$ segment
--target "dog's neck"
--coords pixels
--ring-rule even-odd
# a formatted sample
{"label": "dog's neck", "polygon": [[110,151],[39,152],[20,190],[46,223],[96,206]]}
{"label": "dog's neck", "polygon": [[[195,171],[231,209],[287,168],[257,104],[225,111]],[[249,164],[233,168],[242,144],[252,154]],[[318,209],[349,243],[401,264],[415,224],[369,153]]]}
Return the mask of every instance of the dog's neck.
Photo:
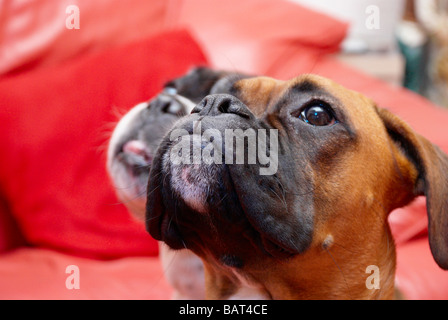
{"label": "dog's neck", "polygon": [[[208,299],[344,299],[395,299],[394,285],[395,271],[395,246],[389,229],[386,224],[382,232],[374,232],[370,235],[365,234],[364,239],[353,239],[352,243],[335,240],[330,247],[312,248],[303,254],[285,261],[274,261],[268,258],[264,258],[243,270],[235,270],[218,266],[214,263],[205,261],[206,271],[206,290]],[[353,246],[354,241],[360,245]]]}
{"label": "dog's neck", "polygon": [[296,259],[296,263],[290,263],[283,266],[279,265],[280,270],[271,273],[277,277],[269,280],[270,295],[275,299],[348,299],[352,300],[365,299],[394,299],[395,259],[395,249],[391,237],[384,236],[382,243],[372,242],[370,246],[349,247],[335,242],[331,248],[321,250],[315,249]]}

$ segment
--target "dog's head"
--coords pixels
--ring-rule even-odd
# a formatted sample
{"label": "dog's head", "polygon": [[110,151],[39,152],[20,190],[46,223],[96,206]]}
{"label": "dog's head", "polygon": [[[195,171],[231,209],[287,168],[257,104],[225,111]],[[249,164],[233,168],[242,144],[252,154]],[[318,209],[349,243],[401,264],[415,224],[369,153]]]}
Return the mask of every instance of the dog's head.
{"label": "dog's head", "polygon": [[[289,81],[280,81],[264,77],[234,81],[228,88],[228,94],[207,95],[193,110],[192,114],[179,120],[161,142],[151,170],[147,207],[147,227],[152,236],[174,248],[190,248],[216,268],[235,269],[266,287],[279,287],[282,282],[306,281],[306,273],[318,269],[335,270],[335,262],[328,250],[337,251],[340,257],[365,266],[352,272],[364,276],[365,267],[372,264],[385,265],[385,254],[378,254],[378,247],[391,247],[388,253],[394,253],[386,218],[390,211],[407,204],[418,195],[427,195],[431,249],[436,261],[442,268],[448,268],[448,158],[436,147],[413,131],[408,125],[387,111],[379,108],[369,99],[324,78],[312,75],[303,75]],[[268,281],[274,275],[296,273],[296,279]],[[354,252],[365,252],[365,256],[355,256]],[[328,271],[331,277],[335,271]]]}
{"label": "dog's head", "polygon": [[242,78],[243,75],[229,72],[217,71],[204,67],[199,67],[193,69],[185,75],[167,82],[161,92],[150,101],[141,103],[132,108],[126,115],[121,118],[114,130],[109,143],[108,150],[107,168],[112,179],[119,197],[135,216],[143,218],[145,213],[146,193],[149,173],[155,152],[161,140],[175,122],[182,117],[190,113],[194,106],[208,94],[226,92],[228,86],[232,79]]}

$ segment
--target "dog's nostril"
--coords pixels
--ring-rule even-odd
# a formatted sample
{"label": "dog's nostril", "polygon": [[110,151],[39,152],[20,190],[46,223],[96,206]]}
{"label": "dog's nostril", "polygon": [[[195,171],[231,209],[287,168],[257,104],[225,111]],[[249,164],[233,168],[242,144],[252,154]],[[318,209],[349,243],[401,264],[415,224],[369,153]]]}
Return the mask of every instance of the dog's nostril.
{"label": "dog's nostril", "polygon": [[231,108],[231,101],[229,100],[223,100],[218,106],[218,111],[222,113],[231,113],[230,106]]}
{"label": "dog's nostril", "polygon": [[251,115],[249,111],[240,103],[233,101],[230,99],[225,99],[219,104],[217,108],[219,113],[228,114],[234,114],[244,118],[249,119],[251,118]]}

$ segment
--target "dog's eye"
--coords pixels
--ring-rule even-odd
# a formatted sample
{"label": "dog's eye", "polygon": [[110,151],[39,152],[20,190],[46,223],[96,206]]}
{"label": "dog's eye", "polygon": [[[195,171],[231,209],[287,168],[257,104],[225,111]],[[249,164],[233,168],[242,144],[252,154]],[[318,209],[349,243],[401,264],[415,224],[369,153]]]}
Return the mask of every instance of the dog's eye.
{"label": "dog's eye", "polygon": [[316,126],[328,126],[337,122],[330,108],[326,103],[322,102],[313,102],[305,108],[303,110],[299,115],[299,119],[311,125]]}
{"label": "dog's eye", "polygon": [[173,96],[177,94],[177,89],[174,87],[170,86],[166,86],[165,88],[164,86],[163,93],[168,95]]}

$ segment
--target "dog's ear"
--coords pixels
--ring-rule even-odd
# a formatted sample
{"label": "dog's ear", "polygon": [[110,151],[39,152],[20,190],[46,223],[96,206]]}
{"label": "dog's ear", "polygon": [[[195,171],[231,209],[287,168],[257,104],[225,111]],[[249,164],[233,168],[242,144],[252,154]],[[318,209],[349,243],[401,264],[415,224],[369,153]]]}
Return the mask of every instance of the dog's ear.
{"label": "dog's ear", "polygon": [[418,134],[407,124],[402,120],[388,111],[384,109],[377,108],[377,111],[384,124],[387,131],[392,140],[405,155],[418,171],[418,175],[414,185],[414,195],[425,195],[427,200],[428,227],[430,247],[435,260],[440,267],[446,270],[448,269],[448,157],[436,146],[423,137]]}

